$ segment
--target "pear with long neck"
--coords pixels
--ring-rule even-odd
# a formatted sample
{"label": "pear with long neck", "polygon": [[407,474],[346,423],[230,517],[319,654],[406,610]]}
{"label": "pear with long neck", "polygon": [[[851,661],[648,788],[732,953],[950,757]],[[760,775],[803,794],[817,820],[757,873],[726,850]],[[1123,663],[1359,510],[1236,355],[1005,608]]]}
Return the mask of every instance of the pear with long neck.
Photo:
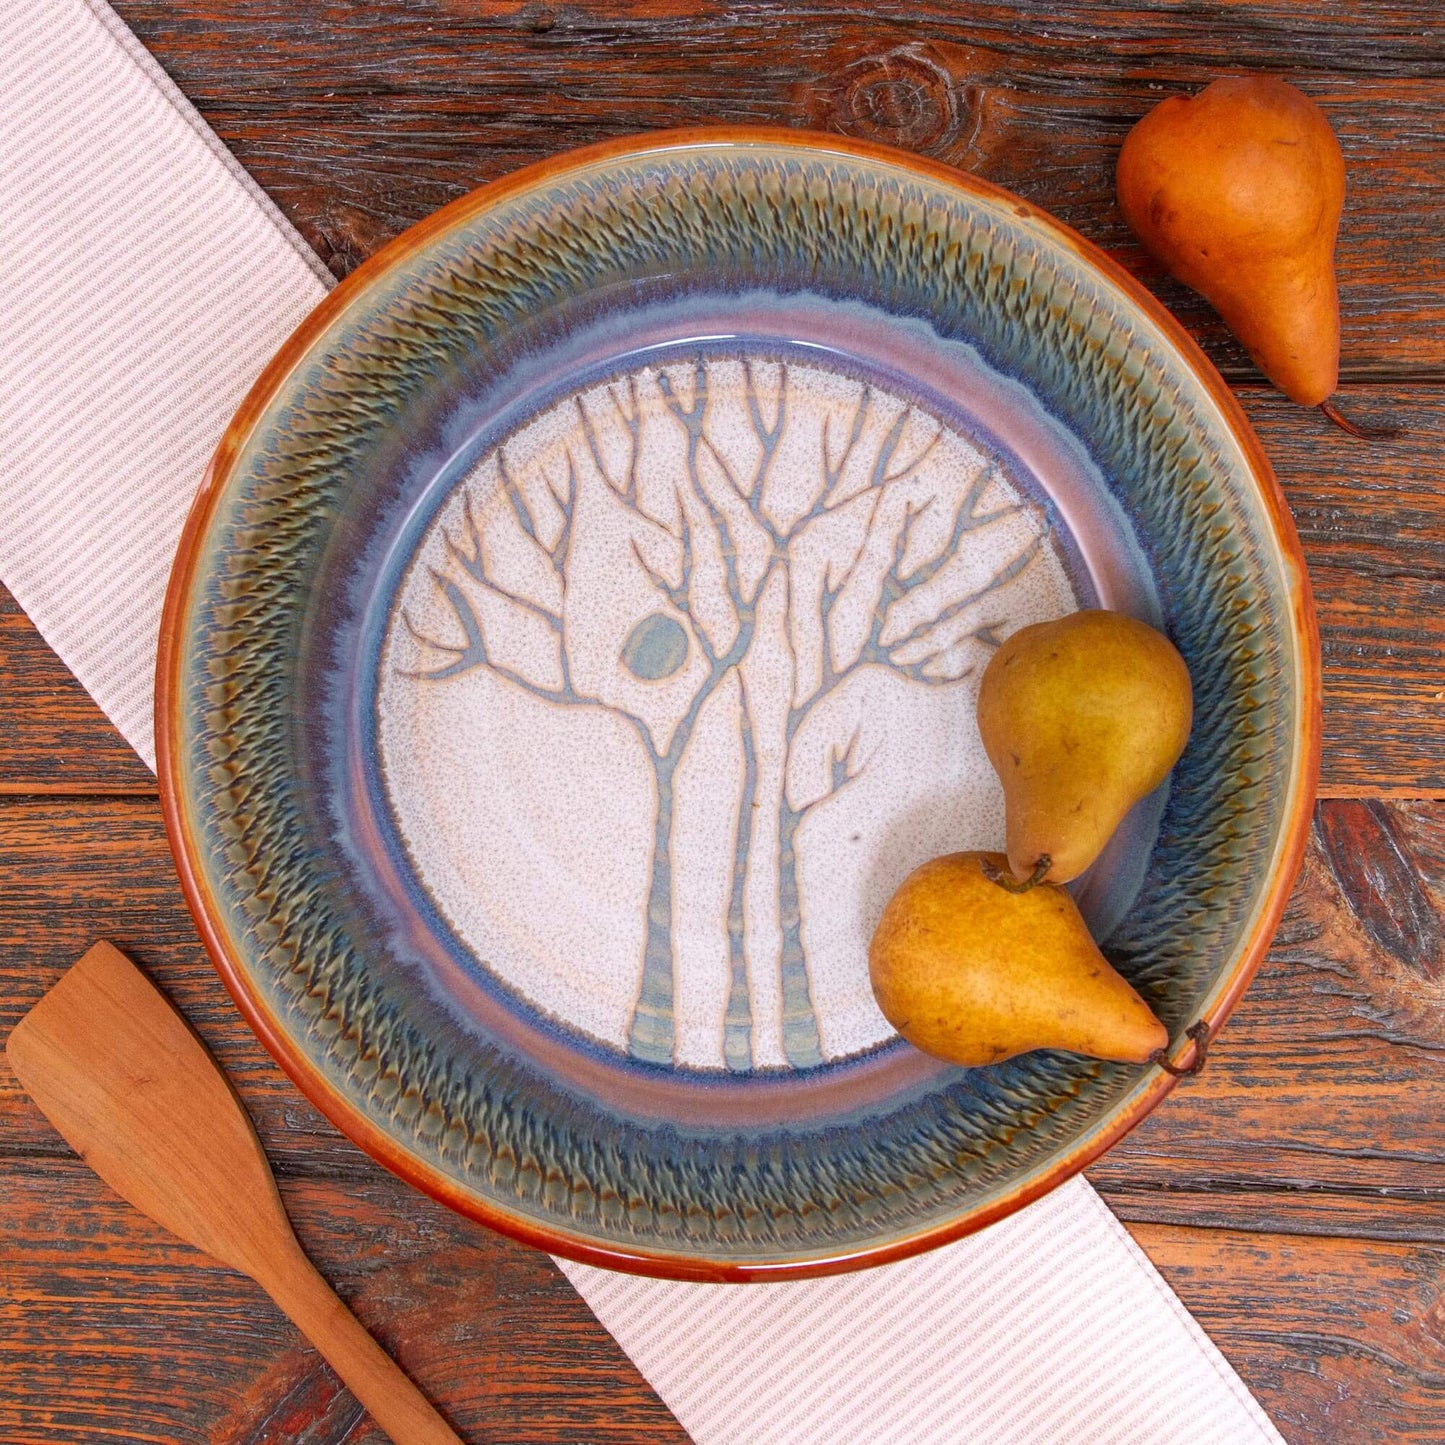
{"label": "pear with long neck", "polygon": [[1003,642],[983,672],[976,717],[984,747],[1003,784],[1008,862],[1015,878],[1062,883],[1078,876],[1093,863],[1134,804],[1162,784],[1186,746],[1192,724],[1192,686],[1185,662],[1167,638],[1147,624],[1117,612],[1087,610],[1018,630]]}
{"label": "pear with long neck", "polygon": [[887,904],[869,947],[870,980],[881,1011],[900,1033],[921,1050],[955,1064],[980,1067],[1043,1047],[1106,1059],[1142,1063],[1168,1044],[1168,1033],[1138,993],[1102,956],[1068,892],[1047,883],[1020,892],[1006,887],[1006,861],[1000,854],[962,853],[931,860],[911,874]]}
{"label": "pear with long neck", "polygon": [[1341,327],[1333,256],[1345,189],[1345,166],[1339,145],[1319,106],[1291,85],[1271,77],[1217,80],[1194,97],[1168,97],[1137,123],[1124,142],[1117,164],[1117,199],[1128,224],[1171,274],[1203,295],[1214,307],[1266,376],[1290,398],[1309,407],[1324,404],[1337,386]]}

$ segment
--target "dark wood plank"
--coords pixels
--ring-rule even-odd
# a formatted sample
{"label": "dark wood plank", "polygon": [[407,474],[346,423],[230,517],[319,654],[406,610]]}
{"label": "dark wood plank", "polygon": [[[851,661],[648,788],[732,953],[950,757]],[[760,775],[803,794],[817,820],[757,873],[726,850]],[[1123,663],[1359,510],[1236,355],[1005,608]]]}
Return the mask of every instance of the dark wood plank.
{"label": "dark wood plank", "polygon": [[[1347,399],[1363,421],[1402,429],[1395,441],[1366,444],[1347,437],[1273,393],[1253,385],[1238,392],[1271,457],[1293,508],[1316,588],[1325,672],[1325,738],[1321,791],[1330,796],[1445,797],[1445,424],[1445,387],[1375,388],[1350,392]],[[0,792],[153,792],[153,779],[0,588]]]}
{"label": "dark wood plank", "polygon": [[531,160],[601,138],[665,126],[723,122],[823,126],[921,151],[973,170],[1053,211],[1150,280],[1232,378],[1253,375],[1248,361],[1202,302],[1153,271],[1113,203],[1113,160],[1127,128],[1167,92],[1195,90],[1221,74],[1268,71],[1296,82],[1324,105],[1346,153],[1350,185],[1339,253],[1346,377],[1445,376],[1445,259],[1436,219],[1445,204],[1445,137],[1439,129],[1445,38],[1433,0],[1331,8],[1300,0],[1262,0],[1247,7],[1062,4],[871,4],[864,13],[839,3],[679,4],[674,0],[589,5],[399,0],[362,6],[294,6],[287,0],[122,0],[118,7],[232,149],[339,274],[443,202]]}
{"label": "dark wood plank", "polygon": [[[740,120],[818,126],[903,145],[973,169],[1053,210],[1144,276],[1237,383],[1291,498],[1317,585],[1326,665],[1325,791],[1445,797],[1445,448],[1445,258],[1437,223],[1445,196],[1445,35],[1432,0],[1358,7],[1272,0],[1241,7],[996,3],[869,6],[616,0],[604,5],[388,0],[367,6],[295,6],[283,0],[120,0],[118,8],[339,275],[446,199],[565,146],[661,125]],[[1091,1174],[1293,1442],[1445,1438],[1445,1152],[1437,1127],[1445,1101],[1445,806],[1366,804],[1345,798],[1322,805],[1311,851],[1276,947],[1199,1079],[1190,1081]],[[98,933],[128,948],[185,1008],[234,1075],[272,1153],[303,1238],[355,1307],[472,1437],[511,1440],[682,1438],[666,1413],[550,1264],[434,1207],[378,1170],[303,1102],[248,1034],[205,961],[174,881],[147,772],[0,593],[0,796],[0,914],[0,1035]],[[349,1399],[255,1290],[169,1244],[69,1156],[0,1066],[0,1440],[374,1441]],[[1398,443],[1360,448],[1257,386],[1242,354],[1203,304],[1152,269],[1112,204],[1113,155],[1128,126],[1163,94],[1244,69],[1283,73],[1321,100],[1342,139],[1351,179],[1340,254],[1347,406],[1363,419],[1403,424]]]}
{"label": "dark wood plank", "polygon": [[1247,1383],[1291,1445],[1352,1445],[1356,1442],[1433,1442],[1445,1438],[1445,1305],[1440,1298],[1445,1276],[1445,1249],[1329,1238],[1307,1239],[1172,1226],[1135,1225],[1131,1231]]}
{"label": "dark wood plank", "polygon": [[1326,796],[1390,795],[1412,798],[1445,797],[1445,389],[1346,391],[1344,402],[1370,425],[1401,428],[1393,441],[1362,443],[1329,428],[1318,430],[1283,396],[1250,386],[1238,393],[1265,446],[1291,506],[1307,559],[1319,617],[1324,678],[1324,739],[1320,792]]}
{"label": "dark wood plank", "polygon": [[[1091,1171],[1092,1179],[1127,1219],[1187,1221],[1227,1227],[1445,1242],[1445,1144],[1438,1129],[1445,1099],[1445,804],[1321,803],[1319,825],[1276,946],[1218,1042],[1208,1070],[1183,1084],[1160,1110]],[[135,957],[185,1010],[232,1075],[282,1176],[371,1178],[373,1167],[299,1096],[246,1029],[204,958],[178,891],[154,801],[143,799],[0,801],[0,1036],[98,935],[106,935]],[[0,1154],[61,1155],[64,1148],[0,1062]]]}
{"label": "dark wood plank", "polygon": [[1202,1075],[1182,1083],[1165,1105],[1090,1171],[1090,1177],[1123,1218],[1226,1227],[1445,1243],[1445,1141],[1437,1123],[1445,1114],[1445,806],[1336,800],[1319,803],[1311,849],[1270,957],[1223,1032]]}
{"label": "dark wood plank", "polygon": [[[183,1246],[115,1197],[78,1160],[0,1161],[0,1247],[5,1289],[0,1294],[0,1440],[75,1445],[105,1440],[258,1445],[294,1440],[313,1445],[382,1445],[383,1437],[317,1356],[254,1285]],[[288,1180],[281,1187],[298,1234],[321,1271],[467,1439],[524,1442],[686,1441],[683,1431],[547,1257],[469,1224],[377,1170],[364,1181]]]}
{"label": "dark wood plank", "polygon": [[[0,799],[0,1035],[4,1035],[98,936],[107,937],[147,970],[204,1036],[237,1087],[280,1171],[305,1167],[355,1175],[371,1167],[297,1092],[249,1032],[209,964],[182,898],[155,798],[62,799]],[[64,1153],[63,1146],[22,1092],[7,1065],[0,1061],[0,1151]]]}
{"label": "dark wood plank", "polygon": [[[77,1162],[0,1161],[0,1252],[6,1260],[6,1293],[0,1304],[0,1439],[60,1445],[112,1440],[258,1445],[279,1440],[358,1445],[382,1440],[316,1356],[247,1281],[207,1264],[117,1200]],[[533,1442],[686,1438],[546,1259],[471,1227],[382,1175],[364,1184],[292,1179],[282,1189],[306,1245],[349,1302],[470,1439]],[[1444,1307],[1445,1248],[1136,1223],[1131,1230],[1292,1442],[1434,1441],[1445,1428]]]}
{"label": "dark wood plank", "polygon": [[0,584],[0,794],[73,791],[152,794],[156,787],[152,775],[77,681],[46,644],[10,594]]}

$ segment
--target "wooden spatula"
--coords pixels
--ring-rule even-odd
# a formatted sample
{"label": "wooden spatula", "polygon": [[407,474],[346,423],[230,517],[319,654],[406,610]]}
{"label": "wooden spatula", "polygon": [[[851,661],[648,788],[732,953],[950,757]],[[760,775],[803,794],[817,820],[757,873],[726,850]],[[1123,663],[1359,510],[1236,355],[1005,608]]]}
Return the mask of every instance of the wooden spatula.
{"label": "wooden spatula", "polygon": [[262,1147],[243,1107],[216,1062],[179,1014],[127,958],[108,943],[98,942],[67,972],[11,1033],[5,1051],[22,1085],[63,1137],[110,1187],[162,1226],[208,1255],[254,1279],[308,1338],[397,1445],[462,1445],[458,1438],[343,1304],[305,1256],[292,1231]]}

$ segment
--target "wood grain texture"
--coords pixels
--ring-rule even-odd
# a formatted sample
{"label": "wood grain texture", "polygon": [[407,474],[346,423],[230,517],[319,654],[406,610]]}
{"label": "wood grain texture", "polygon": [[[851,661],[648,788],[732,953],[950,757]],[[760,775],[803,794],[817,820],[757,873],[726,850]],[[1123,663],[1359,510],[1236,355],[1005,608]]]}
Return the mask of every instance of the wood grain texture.
{"label": "wood grain texture", "polygon": [[1126,1219],[1445,1244],[1445,1141],[1436,1122],[1445,1115],[1445,805],[1389,804],[1336,800],[1319,803],[1310,850],[1269,958],[1215,1044],[1205,1073],[1180,1085],[1164,1106],[1091,1170],[1092,1180]]}
{"label": "wood grain texture", "polygon": [[[1445,925],[1445,804],[1320,803],[1314,840],[1274,951],[1214,1048],[1210,1064],[1090,1172],[1096,1186],[1157,1257],[1169,1264],[1168,1241],[1191,1238],[1176,1285],[1273,1413],[1291,1412],[1290,1440],[1394,1440],[1397,1423],[1438,1419],[1428,1371],[1400,1393],[1393,1381],[1396,1315],[1430,1287],[1445,1291],[1445,1271],[1429,1274],[1445,1241],[1445,1145],[1437,1127],[1445,1107],[1445,988],[1427,977],[1442,961],[1430,949]],[[396,1185],[332,1130],[295,1092],[244,1027],[201,954],[174,881],[155,803],[147,799],[18,799],[0,803],[0,1033],[102,929],[132,950],[184,1008],[233,1075],[273,1158],[287,1199],[316,1199],[315,1228],[365,1240],[374,1260],[396,1240],[468,1238],[483,1250],[545,1264]],[[237,1441],[260,1442],[258,1420],[304,1419],[344,1440],[355,1406],[322,1369],[264,1351],[238,1356],[227,1406]],[[38,1190],[51,1175],[74,1188],[66,1151],[0,1064],[0,1155]],[[436,1315],[411,1277],[406,1250],[386,1309],[416,1320],[413,1349],[425,1349]],[[1337,1419],[1323,1377],[1381,1409],[1379,1432],[1331,1433]],[[495,1370],[491,1356],[457,1353],[434,1396],[465,1431],[471,1416],[453,1406],[464,1378]],[[1294,1265],[1272,1284],[1270,1259],[1309,1260],[1318,1241],[1340,1279],[1317,1300]],[[163,1312],[151,1350],[203,1351],[202,1320]],[[1347,1268],[1360,1270],[1360,1288],[1380,1290],[1380,1310],[1338,1335]],[[616,1348],[586,1312],[568,1339],[581,1372],[602,1369],[589,1352]],[[52,1216],[40,1211],[13,1252],[0,1239],[0,1261],[44,1247]],[[1249,1269],[1238,1285],[1232,1256],[1207,1269],[1209,1241],[1230,1234]],[[351,1200],[393,1199],[390,1224],[372,1220]],[[1407,885],[1414,903],[1407,931],[1394,922],[1396,892]],[[23,1377],[28,1397],[46,1399],[52,1375]],[[79,1349],[54,1319],[44,1321],[58,1351]],[[343,1269],[337,1283],[370,1324]],[[339,1255],[327,1244],[317,1257],[324,1270]],[[481,1330],[489,1312],[478,1305],[468,1325]],[[1357,1254],[1327,1253],[1350,1236]],[[551,1328],[530,1316],[518,1330]],[[295,1217],[308,1249],[316,1238]]]}
{"label": "wood grain texture", "polygon": [[1293,1445],[1346,1445],[1350,1442],[1435,1442],[1445,1437],[1445,1312],[1440,1295],[1445,1276],[1445,1250],[1436,1247],[1334,1238],[1305,1238],[1173,1226],[1139,1225],[1132,1232],[1225,1355],[1237,1366],[1284,1436]]}
{"label": "wood grain texture", "polygon": [[[1202,1194],[1211,1200],[1208,1221],[1222,1225],[1445,1241],[1445,1143],[1437,1124],[1445,1114],[1445,981],[1429,981],[1416,956],[1394,954],[1374,940],[1396,912],[1394,897],[1340,888],[1328,850],[1330,821],[1361,805],[1334,800],[1319,804],[1314,837],[1275,948],[1212,1050],[1211,1064],[1094,1168],[1091,1176],[1129,1218],[1192,1220]],[[99,933],[106,935],[139,961],[188,1016],[233,1078],[280,1175],[368,1177],[373,1167],[296,1092],[252,1036],[222,990],[198,943],[175,881],[156,803],[143,799],[0,801],[0,1035],[9,1029]],[[1398,851],[1411,870],[1417,909],[1414,937],[1438,938],[1445,925],[1445,804],[1373,805],[1390,832],[1352,843],[1361,873],[1387,877]],[[64,1153],[64,1148],[0,1064],[0,1152],[33,1156]]]}
{"label": "wood grain texture", "polygon": [[[380,1445],[383,1439],[326,1367],[255,1286],[237,1274],[211,1266],[116,1198],[79,1161],[0,1159],[0,1441],[40,1445],[109,1441],[228,1445]],[[527,1445],[686,1440],[680,1428],[547,1258],[467,1223],[377,1170],[364,1179],[283,1180],[284,1202],[307,1251],[367,1326],[469,1440]]]}
{"label": "wood grain texture", "polygon": [[[1445,797],[1445,406],[1445,387],[1358,388],[1345,394],[1346,404],[1368,424],[1401,428],[1395,441],[1366,444],[1345,436],[1266,388],[1249,385],[1238,392],[1276,470],[1296,518],[1311,573],[1320,619],[1324,675],[1325,721],[1321,789],[1326,796]],[[0,588],[0,696],[12,698],[0,736],[0,794],[47,791],[152,793],[155,781]]]}
{"label": "wood grain texture", "polygon": [[1445,140],[1438,123],[1445,72],[1445,33],[1432,0],[1360,6],[1293,0],[1187,6],[1005,3],[869,5],[759,0],[744,6],[655,0],[580,5],[479,0],[387,0],[365,5],[299,5],[277,0],[120,0],[118,8],[226,142],[339,274],[445,201],[536,158],[598,139],[664,126],[718,122],[822,126],[915,149],[970,169],[1051,210],[1146,277],[1233,379],[1255,373],[1204,303],[1158,273],[1129,233],[1113,201],[1113,159],[1128,127],[1167,93],[1197,89],[1220,74],[1262,71],[1283,75],[1320,101],[1340,138],[1350,177],[1340,244],[1344,377],[1350,382],[1409,375],[1445,379],[1445,259],[1436,218],[1445,206]]}
{"label": "wood grain texture", "polygon": [[[183,901],[155,798],[0,800],[0,1035],[5,1035],[97,937],[105,936],[141,965],[192,1023],[229,1074],[278,1170],[313,1168],[352,1174],[368,1172],[370,1164],[295,1090],[249,1032],[209,964]],[[0,1065],[0,1151],[64,1153],[64,1147],[24,1096],[8,1067]]]}
{"label": "wood grain texture", "polygon": [[[1211,1062],[1090,1174],[1293,1443],[1445,1439],[1445,1212],[1445,801],[1445,776],[1445,246],[1445,33],[1434,1],[1264,0],[1247,4],[874,4],[629,0],[584,5],[479,1],[118,0],[117,8],[339,276],[409,224],[475,185],[568,146],[662,125],[731,121],[818,126],[904,146],[964,166],[1045,206],[1113,253],[1171,306],[1239,389],[1294,509],[1317,590],[1326,676],[1324,790],[1310,852],[1272,954],[1215,1047]],[[681,1440],[681,1431],[549,1261],[460,1220],[379,1171],[296,1093],[246,1030],[205,959],[173,878],[150,775],[0,591],[0,1035],[99,934],[130,950],[186,1011],[234,1078],[272,1157],[301,1240],[355,1310],[471,1440]],[[122,1204],[70,1156],[0,1062],[0,1441],[63,1445],[106,1440],[335,1445],[380,1439],[329,1371],[248,1282],[205,1266]],[[1350,175],[1339,257],[1344,327],[1341,405],[1362,421],[1401,427],[1395,442],[1361,447],[1266,389],[1207,306],[1158,273],[1128,233],[1113,201],[1113,157],[1130,124],[1163,95],[1254,70],[1283,74],[1320,100],[1340,137]]]}
{"label": "wood grain texture", "polygon": [[102,939],[80,958],[8,1034],[5,1058],[32,1101],[99,1178],[146,1217],[208,1257],[254,1279],[317,1349],[375,1422],[397,1445],[463,1445],[450,1426],[352,1314],[303,1252],[294,1234],[259,1139],[223,1073],[179,1013],[132,961]]}
{"label": "wood grain texture", "polygon": [[153,776],[35,629],[8,591],[0,584],[0,740],[0,795],[71,792],[154,794]]}
{"label": "wood grain texture", "polygon": [[1324,677],[1324,727],[1321,791],[1326,796],[1390,795],[1416,798],[1445,797],[1445,404],[1445,388],[1349,389],[1341,403],[1369,424],[1401,428],[1395,441],[1362,443],[1332,429],[1316,430],[1285,397],[1251,386],[1237,392],[1282,484],[1304,546],[1319,616]]}

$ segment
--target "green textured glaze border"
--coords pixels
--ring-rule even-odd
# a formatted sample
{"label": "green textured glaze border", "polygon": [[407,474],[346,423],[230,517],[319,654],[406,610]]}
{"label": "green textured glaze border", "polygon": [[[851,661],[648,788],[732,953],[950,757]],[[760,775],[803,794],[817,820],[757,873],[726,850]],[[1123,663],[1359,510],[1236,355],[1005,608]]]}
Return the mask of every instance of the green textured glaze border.
{"label": "green textured glaze border", "polygon": [[607,285],[691,274],[861,298],[973,342],[993,364],[1020,376],[1087,445],[1149,546],[1171,631],[1195,674],[1197,721],[1142,895],[1119,937],[1118,958],[1177,1035],[1201,1013],[1218,1022],[1261,954],[1301,851],[1317,756],[1317,665],[1308,590],[1291,527],[1257,446],[1217,376],[1152,302],[1059,225],[1009,196],[940,168],[830,138],[740,132],[643,140],[553,162],[456,204],[368,264],[305,325],[234,422],[188,530],[164,626],[158,715],[168,822],[189,896],[218,965],[252,1022],[308,1093],[379,1158],[443,1199],[515,1234],[578,1258],[697,1278],[829,1271],[898,1256],[976,1228],[1078,1169],[1163,1095],[1162,1075],[1042,1053],[1014,1061],[981,1093],[964,1084],[848,1126],[708,1138],[606,1114],[510,1059],[456,1052],[369,963],[374,951],[340,902],[345,884],[306,835],[291,700],[309,583],[332,524],[411,411],[461,363],[495,360]]}

